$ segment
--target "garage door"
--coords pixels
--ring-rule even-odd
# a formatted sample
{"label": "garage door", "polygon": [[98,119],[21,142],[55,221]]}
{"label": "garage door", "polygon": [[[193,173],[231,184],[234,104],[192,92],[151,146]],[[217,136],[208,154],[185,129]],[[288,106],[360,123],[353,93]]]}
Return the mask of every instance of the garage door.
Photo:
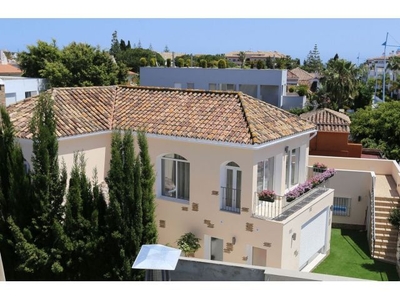
{"label": "garage door", "polygon": [[328,207],[317,215],[307,222],[302,225],[300,239],[301,237],[300,245],[299,262],[300,270],[310,262],[319,253],[324,250],[325,245],[326,241],[327,225],[328,221]]}

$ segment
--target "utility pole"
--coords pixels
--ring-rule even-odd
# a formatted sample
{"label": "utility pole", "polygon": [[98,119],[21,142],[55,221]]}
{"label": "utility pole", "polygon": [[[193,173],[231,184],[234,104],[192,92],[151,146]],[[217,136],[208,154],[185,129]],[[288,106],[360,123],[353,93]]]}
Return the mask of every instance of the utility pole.
{"label": "utility pole", "polygon": [[385,84],[386,72],[386,51],[388,35],[388,33],[387,31],[386,38],[386,39],[383,45],[384,45],[384,59],[383,82],[383,88],[382,97],[383,102],[385,102],[385,86],[386,82]]}

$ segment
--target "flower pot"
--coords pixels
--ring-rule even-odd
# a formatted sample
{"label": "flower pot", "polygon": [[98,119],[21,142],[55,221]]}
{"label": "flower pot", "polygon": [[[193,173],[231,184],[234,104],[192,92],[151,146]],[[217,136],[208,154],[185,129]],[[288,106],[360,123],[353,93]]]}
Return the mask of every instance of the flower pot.
{"label": "flower pot", "polygon": [[287,197],[286,200],[287,202],[291,202],[297,198]]}
{"label": "flower pot", "polygon": [[313,172],[320,173],[322,173],[326,171],[326,168],[318,168],[314,167],[313,170]]}
{"label": "flower pot", "polygon": [[259,198],[259,201],[268,202],[269,202],[273,203],[275,199],[273,198]]}

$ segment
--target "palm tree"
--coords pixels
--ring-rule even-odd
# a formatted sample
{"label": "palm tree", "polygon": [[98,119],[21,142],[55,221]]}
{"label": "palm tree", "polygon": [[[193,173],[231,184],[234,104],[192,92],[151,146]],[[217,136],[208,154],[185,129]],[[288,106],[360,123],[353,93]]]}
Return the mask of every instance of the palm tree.
{"label": "palm tree", "polygon": [[351,105],[351,102],[357,94],[358,78],[358,70],[356,66],[349,61],[342,59],[335,60],[331,60],[328,64],[324,75],[326,84],[326,89],[330,96],[330,99],[337,104],[338,108],[342,108],[344,104],[345,105]]}
{"label": "palm tree", "polygon": [[244,51],[240,51],[239,54],[239,60],[241,63],[241,68],[244,68],[246,57],[246,53]]}

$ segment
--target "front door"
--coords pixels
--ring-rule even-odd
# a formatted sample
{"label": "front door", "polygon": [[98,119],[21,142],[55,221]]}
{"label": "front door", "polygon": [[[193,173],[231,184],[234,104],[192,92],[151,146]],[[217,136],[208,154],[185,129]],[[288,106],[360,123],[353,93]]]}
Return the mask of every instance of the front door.
{"label": "front door", "polygon": [[213,237],[211,237],[210,250],[210,259],[213,260],[219,261],[223,261],[223,241],[224,240]]}

